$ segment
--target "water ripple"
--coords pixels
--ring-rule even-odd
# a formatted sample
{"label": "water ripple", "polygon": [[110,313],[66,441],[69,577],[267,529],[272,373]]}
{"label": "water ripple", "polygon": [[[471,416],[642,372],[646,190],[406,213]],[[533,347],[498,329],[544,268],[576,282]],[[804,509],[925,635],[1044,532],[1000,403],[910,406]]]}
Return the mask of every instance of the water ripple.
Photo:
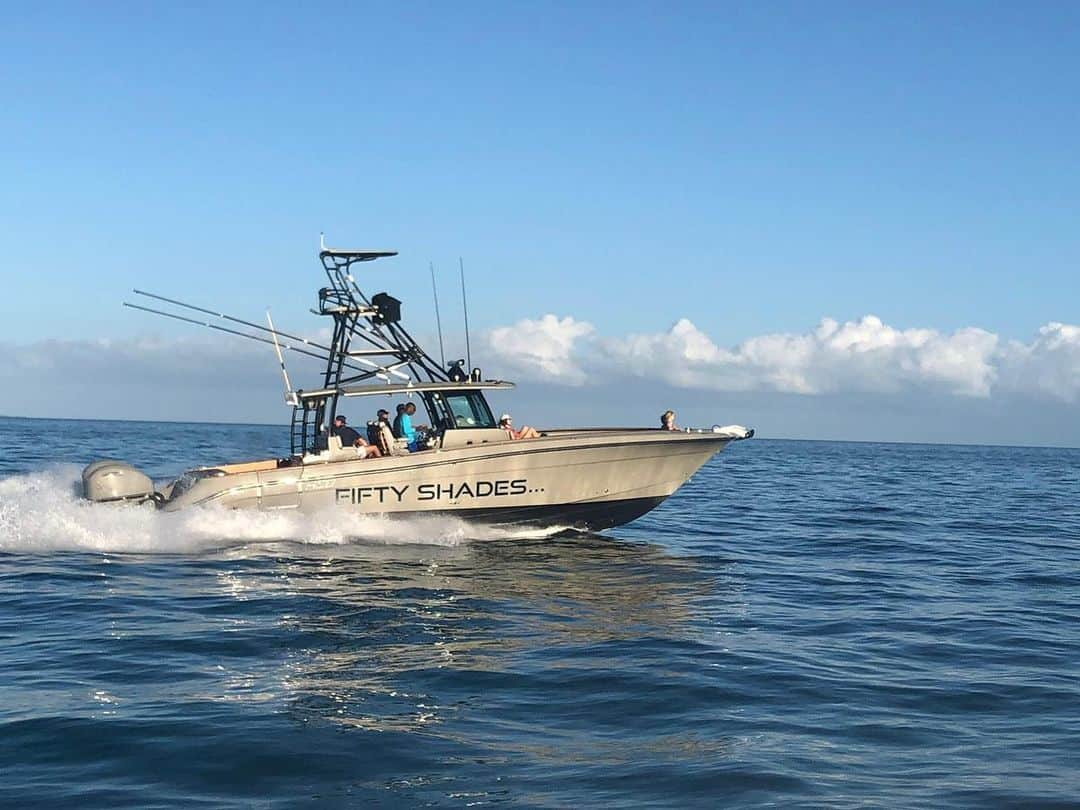
{"label": "water ripple", "polygon": [[270,523],[246,514],[182,519],[85,507],[71,496],[76,465],[98,455],[124,455],[164,476],[181,466],[274,451],[284,440],[276,428],[178,425],[146,448],[144,424],[75,422],[65,427],[63,449],[35,422],[0,419],[0,434],[10,446],[0,478],[0,765],[0,804],[116,807],[385,806],[737,806],[890,807],[1075,806],[1080,728],[1080,452],[1067,450],[755,441],[729,448],[657,512],[604,536],[481,539],[457,522],[423,525]]}

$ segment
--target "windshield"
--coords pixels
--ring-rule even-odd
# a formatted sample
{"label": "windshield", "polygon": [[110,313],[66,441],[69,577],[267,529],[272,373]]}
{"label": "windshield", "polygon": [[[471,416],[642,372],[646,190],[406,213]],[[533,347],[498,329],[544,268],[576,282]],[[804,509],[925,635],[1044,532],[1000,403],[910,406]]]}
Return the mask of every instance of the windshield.
{"label": "windshield", "polygon": [[468,392],[466,393],[456,393],[444,395],[444,399],[457,428],[492,428],[497,426],[485,399],[480,392]]}

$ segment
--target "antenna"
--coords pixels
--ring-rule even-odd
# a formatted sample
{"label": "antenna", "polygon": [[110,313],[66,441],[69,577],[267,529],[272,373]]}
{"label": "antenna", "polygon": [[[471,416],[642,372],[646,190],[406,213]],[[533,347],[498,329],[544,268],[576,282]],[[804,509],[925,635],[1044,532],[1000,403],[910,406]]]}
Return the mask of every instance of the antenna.
{"label": "antenna", "polygon": [[274,328],[271,316],[269,307],[266,312],[267,321],[269,326],[282,375],[283,375],[285,387],[285,402],[295,407],[299,402],[292,388],[285,365],[280,345],[277,336],[278,334]]}
{"label": "antenna", "polygon": [[433,263],[429,263],[432,283],[439,342],[440,352],[440,360],[441,364],[440,368],[445,369],[446,366],[441,321],[434,268]]}
{"label": "antenna", "polygon": [[459,263],[462,292],[462,298],[464,314],[465,332],[467,361],[467,368],[472,369],[468,321],[468,315],[467,300],[464,271],[463,266],[463,260],[459,256]]}

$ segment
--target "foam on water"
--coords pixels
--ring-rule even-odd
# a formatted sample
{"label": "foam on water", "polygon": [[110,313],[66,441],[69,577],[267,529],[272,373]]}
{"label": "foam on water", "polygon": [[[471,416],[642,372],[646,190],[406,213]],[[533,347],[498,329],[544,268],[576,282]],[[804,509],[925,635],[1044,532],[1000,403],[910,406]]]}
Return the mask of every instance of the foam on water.
{"label": "foam on water", "polygon": [[557,527],[544,531],[510,531],[472,526],[452,516],[395,519],[329,510],[314,513],[231,510],[218,507],[200,507],[172,513],[160,512],[148,506],[122,506],[93,504],[80,498],[80,469],[69,464],[33,473],[0,478],[0,552],[88,551],[155,553],[177,553],[219,549],[229,546],[287,541],[319,545],[362,543],[389,545],[423,545],[456,546],[470,539],[543,535],[560,531]]}

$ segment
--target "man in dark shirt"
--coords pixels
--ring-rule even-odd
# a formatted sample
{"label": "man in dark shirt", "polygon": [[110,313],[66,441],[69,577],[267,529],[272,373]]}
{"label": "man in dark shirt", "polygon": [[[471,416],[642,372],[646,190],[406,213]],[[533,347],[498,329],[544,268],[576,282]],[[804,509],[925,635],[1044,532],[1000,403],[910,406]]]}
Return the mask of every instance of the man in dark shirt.
{"label": "man in dark shirt", "polygon": [[336,415],[334,421],[334,434],[340,437],[341,441],[342,447],[351,447],[355,445],[360,436],[358,432],[347,425],[347,420],[345,416],[341,415]]}

